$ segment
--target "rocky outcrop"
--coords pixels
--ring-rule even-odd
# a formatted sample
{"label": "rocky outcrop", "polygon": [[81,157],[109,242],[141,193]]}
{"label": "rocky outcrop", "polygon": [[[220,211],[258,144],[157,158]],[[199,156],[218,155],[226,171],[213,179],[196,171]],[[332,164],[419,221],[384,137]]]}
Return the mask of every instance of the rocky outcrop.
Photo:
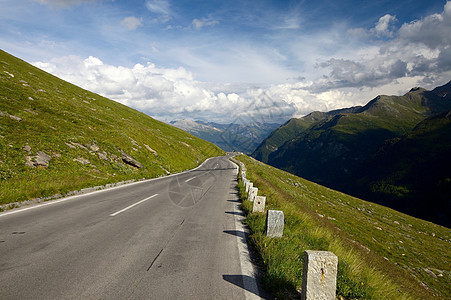
{"label": "rocky outcrop", "polygon": [[158,156],[158,153],[149,146],[146,144],[144,144],[144,145],[146,149],[154,154],[154,156]]}
{"label": "rocky outcrop", "polygon": [[138,169],[143,167],[143,165],[131,156],[126,153],[122,150],[120,150],[122,155],[121,159],[122,159],[123,162],[135,168],[139,168]]}
{"label": "rocky outcrop", "polygon": [[83,165],[90,164],[90,161],[89,160],[82,157],[78,157],[80,158],[74,158],[73,161],[81,163]]}
{"label": "rocky outcrop", "polygon": [[[26,156],[26,160],[25,165],[31,167],[37,167],[37,166],[45,168],[48,167],[49,163],[51,159],[51,156],[46,153],[42,151],[38,151],[36,155],[37,156]],[[29,146],[25,149],[26,145],[23,149],[29,153],[31,153],[26,150],[27,148],[30,152],[32,147],[28,148]]]}

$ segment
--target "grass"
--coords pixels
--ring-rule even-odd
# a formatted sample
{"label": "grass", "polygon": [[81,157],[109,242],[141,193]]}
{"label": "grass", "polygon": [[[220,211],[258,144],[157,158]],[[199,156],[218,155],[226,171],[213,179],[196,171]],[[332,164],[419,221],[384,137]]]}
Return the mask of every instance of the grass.
{"label": "grass", "polygon": [[450,251],[451,235],[449,229],[398,212],[382,206],[361,200],[321,186],[264,164],[246,156],[240,156],[236,158],[244,163],[247,169],[247,176],[259,190],[259,195],[267,196],[266,209],[284,210],[285,220],[284,236],[279,239],[269,239],[264,234],[265,213],[252,213],[251,203],[247,199],[240,182],[240,193],[244,201],[242,205],[247,215],[247,223],[251,230],[250,241],[260,257],[259,261],[264,270],[263,281],[267,289],[280,299],[298,298],[301,285],[303,251],[308,250],[322,250],[331,251],[339,257],[337,295],[338,299],[451,299],[451,255]]}
{"label": "grass", "polygon": [[[135,179],[152,178],[196,167],[207,158],[225,154],[218,147],[121,104],[75,86],[30,65],[0,50],[0,205],[66,193],[88,187]],[[52,157],[48,167],[30,167],[25,165],[27,156],[34,157],[38,151],[43,151]],[[123,151],[145,166],[141,168],[134,168],[124,163],[121,158]],[[74,160],[79,158],[88,159],[89,163],[84,165]],[[31,147],[31,154],[27,153],[23,148],[27,145]]]}

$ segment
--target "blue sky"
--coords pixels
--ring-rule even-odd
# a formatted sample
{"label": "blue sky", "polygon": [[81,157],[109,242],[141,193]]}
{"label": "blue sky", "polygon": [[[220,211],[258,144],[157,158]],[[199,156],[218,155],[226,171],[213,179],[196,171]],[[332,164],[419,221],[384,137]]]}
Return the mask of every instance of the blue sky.
{"label": "blue sky", "polygon": [[[355,1],[318,0],[314,1],[218,1],[132,0],[0,0],[0,48],[64,79],[137,109],[164,121],[183,118],[228,122],[250,115],[263,121],[281,122],[293,116],[298,117],[315,110],[327,110],[364,104],[379,94],[403,94],[415,85],[430,88],[447,83],[451,78],[451,3],[443,0]],[[277,114],[271,113],[271,107],[275,108]]]}

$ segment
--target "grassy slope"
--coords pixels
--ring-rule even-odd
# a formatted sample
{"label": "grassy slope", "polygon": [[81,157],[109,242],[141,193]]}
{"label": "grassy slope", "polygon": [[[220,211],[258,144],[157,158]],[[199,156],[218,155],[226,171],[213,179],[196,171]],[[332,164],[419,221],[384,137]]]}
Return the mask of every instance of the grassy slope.
{"label": "grassy slope", "polygon": [[[259,195],[267,196],[267,209],[283,210],[285,215],[284,237],[280,239],[270,239],[264,236],[264,214],[249,214],[247,221],[252,231],[250,238],[259,255],[265,270],[264,281],[267,287],[280,298],[293,298],[301,284],[303,251],[308,249],[333,251],[339,258],[338,291],[339,299],[449,299],[451,295],[451,254],[449,250],[451,239],[451,234],[449,229],[406,215],[382,206],[361,200],[321,186],[267,165],[245,156],[237,157],[247,167],[247,176],[259,190]],[[248,212],[252,209],[249,201],[244,201],[243,206]]]}
{"label": "grassy slope", "polygon": [[344,109],[334,110],[326,113],[317,111],[311,113],[301,118],[292,118],[286,123],[275,130],[262,142],[254,152],[252,156],[260,161],[267,162],[270,154],[275,151],[285,143],[291,141],[311,127],[314,124],[321,121],[338,114],[357,111],[360,107],[353,107]]}
{"label": "grassy slope", "polygon": [[[448,219],[450,210],[449,203],[451,195],[451,182],[450,173],[451,161],[450,157],[451,149],[451,113],[447,112],[427,119],[420,123],[408,134],[400,138],[390,141],[380,149],[377,154],[363,166],[357,184],[361,189],[360,194],[366,199],[384,201],[389,205],[395,205],[389,201],[396,202],[413,212],[416,210],[421,213],[420,217],[428,219],[436,219],[435,212],[439,212],[442,217],[441,224],[450,224]],[[417,202],[428,203],[427,207],[420,209],[416,208]],[[435,198],[433,203],[428,199]],[[366,172],[371,169],[371,173]]]}
{"label": "grassy slope", "polygon": [[[0,204],[8,203],[57,194],[92,186],[134,179],[155,177],[184,170],[195,167],[208,157],[222,155],[223,151],[213,145],[176,128],[155,120],[144,114],[130,108],[68,83],[28,64],[0,50],[0,121]],[[32,168],[25,165],[27,152],[23,149],[25,145],[30,145],[32,157],[40,150],[52,156],[48,168]],[[120,149],[140,162],[144,167],[137,169],[123,163]],[[90,163],[84,165],[73,160],[79,158],[88,159]],[[94,152],[88,147],[94,144],[100,148]],[[100,151],[107,156],[107,160],[101,159]],[[21,117],[20,122],[7,115]],[[81,144],[73,147],[68,146],[71,142]],[[157,152],[156,156],[146,145]]]}

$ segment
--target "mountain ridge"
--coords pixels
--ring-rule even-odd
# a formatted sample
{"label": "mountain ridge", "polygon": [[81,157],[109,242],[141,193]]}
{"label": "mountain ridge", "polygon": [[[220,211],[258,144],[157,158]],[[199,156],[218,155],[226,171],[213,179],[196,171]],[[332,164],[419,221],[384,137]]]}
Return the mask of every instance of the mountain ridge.
{"label": "mountain ridge", "polygon": [[[337,113],[324,113],[316,112],[299,119],[292,119],[285,124],[300,124],[297,128],[291,129],[291,135],[286,135],[286,126],[275,130],[254,152],[252,156],[264,162],[310,180],[354,195],[361,196],[352,185],[364,173],[361,169],[363,164],[387,141],[401,137],[409,133],[422,121],[439,113],[451,109],[451,102],[450,98],[451,82],[430,91],[420,88],[415,88],[401,96],[391,96],[383,95],[375,97],[364,106],[355,108],[351,110]],[[443,218],[435,218],[428,215],[429,220],[443,223]],[[276,140],[280,145],[272,149],[267,146]],[[392,202],[391,207],[402,208]],[[312,115],[319,117],[312,121]],[[419,215],[419,210],[413,213]],[[302,127],[303,123],[309,126]]]}
{"label": "mountain ridge", "polygon": [[236,151],[251,154],[255,149],[267,135],[275,129],[280,126],[280,124],[272,123],[263,123],[255,122],[243,124],[234,124],[236,123],[224,124],[186,119],[171,121],[169,124],[184,130],[198,137],[211,142],[226,151]]}

